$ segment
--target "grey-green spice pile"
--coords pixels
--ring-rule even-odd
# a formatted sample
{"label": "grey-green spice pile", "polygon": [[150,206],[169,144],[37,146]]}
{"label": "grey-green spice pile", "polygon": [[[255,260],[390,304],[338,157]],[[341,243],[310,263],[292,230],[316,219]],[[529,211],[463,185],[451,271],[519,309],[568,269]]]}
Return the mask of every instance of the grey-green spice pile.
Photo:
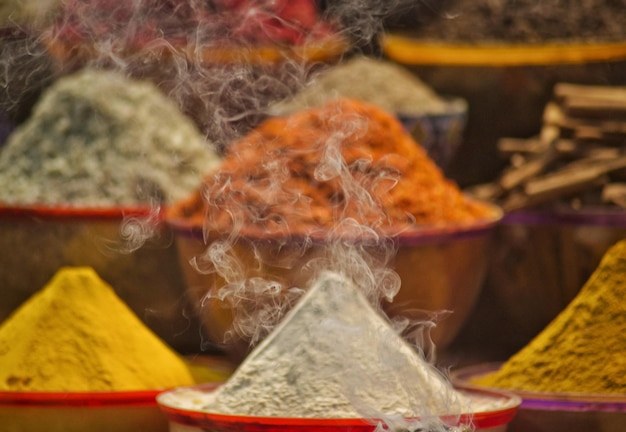
{"label": "grey-green spice pile", "polygon": [[356,56],[344,62],[328,68],[313,77],[309,84],[291,98],[272,105],[269,109],[269,115],[287,115],[300,110],[320,105],[340,96],[357,99],[374,104],[390,113],[410,115],[439,114],[448,113],[452,108],[456,111],[465,107],[465,101],[459,100],[451,102],[439,95],[411,72],[402,66],[388,61],[366,56]]}
{"label": "grey-green spice pile", "polygon": [[12,205],[58,205],[80,207],[105,207],[117,205],[141,205],[158,201],[167,203],[183,198],[197,188],[203,175],[220,161],[210,142],[206,141],[193,122],[180,111],[179,107],[151,83],[130,79],[114,71],[86,69],[60,79],[47,89],[33,109],[31,117],[12,133],[0,154],[0,202]]}

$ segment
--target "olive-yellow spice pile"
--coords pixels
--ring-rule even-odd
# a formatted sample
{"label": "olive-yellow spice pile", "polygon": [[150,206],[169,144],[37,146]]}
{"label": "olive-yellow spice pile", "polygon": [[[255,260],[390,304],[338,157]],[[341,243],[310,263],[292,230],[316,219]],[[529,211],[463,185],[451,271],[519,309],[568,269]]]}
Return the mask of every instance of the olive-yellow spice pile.
{"label": "olive-yellow spice pile", "polygon": [[549,325],[526,346],[508,360],[498,371],[476,380],[476,384],[514,390],[545,392],[626,394],[626,296],[626,240],[622,240],[613,246],[604,256],[598,267],[574,299]]}
{"label": "olive-yellow spice pile", "polygon": [[0,326],[0,391],[34,391],[71,392],[156,390],[195,383],[192,373],[185,361],[145,326],[116,294],[113,289],[90,267],[64,267],[57,272],[47,285],[29,299]]}

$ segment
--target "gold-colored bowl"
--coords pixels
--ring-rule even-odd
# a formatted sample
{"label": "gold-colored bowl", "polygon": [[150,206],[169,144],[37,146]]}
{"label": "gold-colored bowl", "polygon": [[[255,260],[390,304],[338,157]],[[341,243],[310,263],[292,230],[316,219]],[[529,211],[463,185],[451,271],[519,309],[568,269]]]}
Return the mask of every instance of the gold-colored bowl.
{"label": "gold-colored bowl", "polygon": [[[200,348],[199,324],[193,322],[190,306],[186,299],[185,286],[171,232],[160,220],[161,216],[149,208],[109,208],[87,209],[55,207],[6,207],[0,207],[0,270],[0,285],[2,289],[2,301],[0,305],[0,322],[4,319],[32,295],[43,287],[62,266],[90,266],[106,281],[145,324],[173,348],[186,352],[197,352]],[[145,226],[151,226],[154,230],[140,247],[125,242],[125,236]]]}
{"label": "gold-colored bowl", "polygon": [[383,35],[380,40],[382,51],[387,58],[405,66],[439,94],[454,95],[468,101],[468,114],[462,142],[446,172],[463,187],[493,181],[506,165],[498,151],[497,143],[500,138],[507,137],[527,138],[538,135],[542,127],[544,107],[553,98],[553,86],[558,83],[611,86],[626,85],[626,42],[599,44],[563,43],[517,45],[502,43],[453,44],[440,41],[414,38],[405,33],[397,32]]}
{"label": "gold-colored bowl", "polygon": [[[500,209],[493,206],[492,217],[464,225],[447,225],[435,227],[421,226],[403,232],[395,238],[399,248],[391,266],[401,278],[401,288],[391,303],[385,303],[382,307],[391,316],[401,316],[420,321],[430,318],[433,312],[448,311],[452,312],[440,320],[432,332],[433,342],[438,349],[444,349],[454,338],[462,327],[480,293],[490,257],[491,235],[502,215]],[[224,286],[226,281],[214,273],[201,273],[189,263],[191,259],[202,257],[216,237],[204,238],[202,226],[194,225],[183,219],[166,218],[174,233],[183,272],[190,298],[194,299],[207,336],[210,340],[237,359],[243,358],[250,350],[250,340],[233,333],[233,311],[229,303],[214,297],[207,298],[206,294]],[[233,243],[233,252],[244,269],[246,278],[262,277],[267,280],[279,281],[285,287],[306,287],[316,271],[314,266],[307,265],[316,259],[326,256],[330,242],[324,239],[280,238],[248,235],[238,237]],[[355,247],[368,247],[367,239],[352,241]],[[232,339],[226,341],[227,333]]]}
{"label": "gold-colored bowl", "polygon": [[502,43],[460,44],[439,43],[435,41],[419,40],[399,34],[386,34],[381,39],[382,49],[389,58],[404,64],[417,65],[482,66],[494,67],[563,64],[578,64],[622,60],[626,59],[626,42],[595,44],[568,43],[532,44],[506,44]]}

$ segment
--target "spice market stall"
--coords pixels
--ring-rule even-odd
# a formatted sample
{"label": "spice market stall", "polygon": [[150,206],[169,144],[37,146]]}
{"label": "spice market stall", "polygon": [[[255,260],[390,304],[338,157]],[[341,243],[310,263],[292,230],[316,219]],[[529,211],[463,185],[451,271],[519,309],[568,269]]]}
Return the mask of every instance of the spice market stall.
{"label": "spice market stall", "polygon": [[[59,79],[43,92],[31,115],[9,138],[0,155],[0,227],[2,248],[0,282],[4,289],[0,318],[4,319],[64,265],[93,267],[109,283],[115,286],[119,293],[149,325],[170,343],[184,349],[185,345],[198,343],[195,334],[183,332],[189,321],[179,311],[186,309],[180,269],[175,265],[177,256],[166,231],[159,222],[162,206],[191,192],[199,182],[198,172],[218,163],[218,156],[191,121],[151,83],[131,79],[115,71],[85,69]],[[172,326],[180,333],[176,338]]]}
{"label": "spice market stall", "polygon": [[[529,341],[570,301],[593,271],[608,248],[624,236],[624,221],[616,202],[603,201],[599,192],[603,178],[612,177],[611,183],[620,183],[623,169],[599,162],[602,151],[607,160],[621,158],[624,136],[619,130],[624,118],[611,108],[626,84],[626,36],[619,18],[621,5],[605,1],[585,0],[568,3],[524,1],[465,2],[451,0],[442,2],[432,8],[418,7],[394,18],[389,31],[381,36],[381,48],[387,58],[408,67],[435,91],[458,95],[469,102],[465,137],[447,171],[469,194],[504,206],[505,215],[496,233],[495,245],[485,287],[473,321],[463,336],[472,341],[459,341],[461,351],[481,344],[496,357],[506,357]],[[571,105],[571,113],[563,116],[561,103],[579,103],[582,99],[593,104],[585,108],[591,116]],[[552,170],[581,158],[559,177],[548,175]],[[602,102],[602,95],[615,93],[612,102]],[[569,99],[562,91],[585,92]],[[618,198],[617,186],[606,190]],[[594,158],[598,166],[584,165]]]}
{"label": "spice market stall", "polygon": [[623,213],[626,146],[626,29],[619,17],[624,4],[601,0],[551,1],[440,1],[427,12],[424,2],[218,0],[203,2],[184,0],[55,0],[35,8],[30,0],[12,0],[0,6],[2,94],[0,105],[0,272],[0,422],[13,432],[178,431],[213,430],[273,431],[574,432],[621,432],[626,426],[623,301],[626,224]]}
{"label": "spice market stall", "polygon": [[217,168],[207,173],[200,188],[168,209],[166,219],[175,232],[188,288],[201,307],[209,337],[235,353],[246,352],[250,341],[256,343],[260,338],[257,332],[265,318],[269,327],[290,300],[293,290],[301,288],[322,268],[339,267],[369,288],[372,299],[382,304],[390,314],[406,315],[415,321],[441,310],[453,310],[455,314],[441,321],[431,334],[437,347],[445,347],[461,328],[480,291],[488,256],[490,233],[501,216],[499,208],[465,197],[457,186],[447,178],[422,147],[414,141],[397,118],[375,105],[354,99],[336,98],[321,105],[286,116],[268,119],[240,140],[233,143]]}
{"label": "spice market stall", "polygon": [[386,57],[408,67],[437,92],[463,97],[469,104],[467,131],[464,142],[452,167],[452,175],[463,187],[492,180],[504,167],[495,145],[500,137],[528,137],[536,133],[541,124],[543,108],[551,97],[553,86],[559,82],[605,85],[624,85],[626,73],[626,36],[622,20],[623,3],[602,0],[576,0],[571,2],[523,0],[476,1],[444,0],[431,8],[415,6],[417,10],[407,12],[390,24],[390,30],[380,36],[381,49]]}

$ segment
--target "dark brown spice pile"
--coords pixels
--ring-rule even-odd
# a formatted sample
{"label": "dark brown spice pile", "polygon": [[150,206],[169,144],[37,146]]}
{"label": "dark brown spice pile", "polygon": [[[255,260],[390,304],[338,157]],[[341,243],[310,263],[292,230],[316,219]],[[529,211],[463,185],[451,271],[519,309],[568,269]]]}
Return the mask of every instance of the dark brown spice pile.
{"label": "dark brown spice pile", "polygon": [[439,41],[469,43],[492,42],[527,43],[566,42],[615,42],[626,41],[626,27],[624,17],[626,6],[626,0],[441,0],[437,2],[422,2],[410,12],[398,17],[391,26],[407,29],[411,36],[422,39],[434,39]]}

